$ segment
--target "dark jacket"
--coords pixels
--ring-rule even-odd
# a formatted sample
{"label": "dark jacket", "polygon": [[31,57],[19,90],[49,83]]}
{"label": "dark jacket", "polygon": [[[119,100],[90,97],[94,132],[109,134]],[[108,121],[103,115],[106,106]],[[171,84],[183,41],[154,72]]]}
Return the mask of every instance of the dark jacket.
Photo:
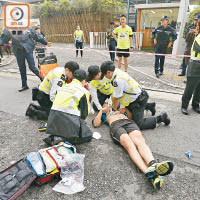
{"label": "dark jacket", "polygon": [[[195,38],[195,34],[193,33],[188,33],[185,40],[186,42],[186,46],[185,50],[184,55],[190,55],[191,53],[191,49]],[[190,58],[189,57],[185,57],[185,64],[188,65],[189,64],[189,60]]]}
{"label": "dark jacket", "polygon": [[191,24],[190,24],[187,28],[185,32],[185,37],[187,37],[187,35],[191,29],[195,29],[196,28],[193,23]]}
{"label": "dark jacket", "polygon": [[4,29],[3,33],[0,38],[0,43],[8,43],[9,40],[12,40],[12,42],[13,51],[16,55],[17,50],[20,49],[24,48],[27,53],[30,53],[34,51],[35,47],[35,45],[34,40],[41,43],[45,45],[47,45],[47,41],[44,39],[45,38],[40,36],[31,28],[28,29],[21,32],[23,33],[19,35],[15,34],[17,35],[10,34],[12,33],[7,29]]}
{"label": "dark jacket", "polygon": [[116,46],[116,41],[112,35],[109,34],[112,33],[114,29],[108,29],[107,32],[107,41],[108,45],[112,45],[111,44]]}
{"label": "dark jacket", "polygon": [[172,27],[168,25],[165,29],[163,26],[158,26],[157,28],[152,31],[152,38],[157,40],[157,44],[156,44],[155,48],[162,49],[166,49],[170,41],[171,42],[172,42],[176,40],[177,39],[177,35],[173,28]]}

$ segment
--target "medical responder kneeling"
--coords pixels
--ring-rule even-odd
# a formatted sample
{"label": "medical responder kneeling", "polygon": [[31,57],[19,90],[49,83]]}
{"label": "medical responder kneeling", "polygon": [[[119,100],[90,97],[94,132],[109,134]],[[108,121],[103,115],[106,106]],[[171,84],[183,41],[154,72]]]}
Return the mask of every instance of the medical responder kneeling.
{"label": "medical responder kneeling", "polygon": [[44,142],[48,144],[48,145],[52,145],[56,144],[61,141],[68,141],[73,144],[78,144],[90,141],[92,137],[92,131],[88,127],[85,121],[84,121],[87,117],[90,112],[90,103],[89,101],[90,95],[89,91],[84,88],[86,81],[86,73],[83,69],[79,69],[74,72],[74,76],[73,81],[69,84],[67,84],[61,88],[57,89],[57,94],[52,106],[48,120],[46,133],[51,135],[49,137],[44,139]]}
{"label": "medical responder kneeling", "polygon": [[113,107],[112,107],[114,111],[116,111],[118,107],[119,102],[121,107],[126,108],[132,113],[132,118],[141,130],[150,129],[151,129],[155,128],[157,123],[160,124],[158,123],[164,122],[166,126],[170,124],[170,120],[166,112],[160,114],[159,116],[155,116],[144,118],[144,110],[145,110],[147,106],[147,102],[149,98],[148,94],[145,90],[141,89],[140,85],[130,76],[126,73],[122,71],[115,70],[115,66],[110,62],[105,61],[101,66],[101,70],[102,76],[104,76],[108,79],[110,79],[114,87],[114,90],[112,95]]}
{"label": "medical responder kneeling", "polygon": [[74,71],[78,69],[79,69],[79,64],[73,61],[70,61],[66,63],[64,67],[58,67],[50,71],[48,74],[44,79],[40,85],[39,88],[33,88],[33,95],[32,99],[38,101],[38,102],[40,106],[32,104],[32,102],[29,106],[26,112],[26,116],[32,117],[36,117],[39,120],[47,120],[48,118],[51,107],[56,95],[57,89],[61,87],[67,83],[70,83],[72,80]]}
{"label": "medical responder kneeling", "polygon": [[95,111],[99,111],[102,109],[102,105],[104,104],[106,100],[110,98],[111,94],[112,94],[114,89],[112,85],[110,80],[103,77],[103,79],[101,79],[101,72],[99,66],[95,65],[91,65],[93,66],[89,66],[88,71],[88,77],[90,92],[92,99],[92,104]]}

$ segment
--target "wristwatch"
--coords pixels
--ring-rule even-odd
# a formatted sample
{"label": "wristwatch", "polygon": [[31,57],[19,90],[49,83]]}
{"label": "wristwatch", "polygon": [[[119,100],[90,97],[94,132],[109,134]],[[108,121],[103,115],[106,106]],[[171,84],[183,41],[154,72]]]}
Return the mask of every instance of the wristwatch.
{"label": "wristwatch", "polygon": [[133,47],[129,47],[132,49],[133,49]]}

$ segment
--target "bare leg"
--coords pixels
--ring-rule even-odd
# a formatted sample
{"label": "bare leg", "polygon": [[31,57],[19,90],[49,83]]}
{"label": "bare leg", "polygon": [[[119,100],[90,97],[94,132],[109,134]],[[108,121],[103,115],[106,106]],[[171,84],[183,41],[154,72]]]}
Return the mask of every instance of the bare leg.
{"label": "bare leg", "polygon": [[124,57],[124,71],[127,72],[128,66],[128,57]]}
{"label": "bare leg", "polygon": [[118,68],[121,69],[121,67],[122,57],[118,57]]}
{"label": "bare leg", "polygon": [[137,148],[139,152],[139,153],[146,163],[149,164],[150,161],[154,160],[154,158],[150,149],[147,145],[143,136],[141,132],[139,131],[133,131],[129,133],[129,136]]}
{"label": "bare leg", "polygon": [[136,147],[132,141],[128,134],[122,134],[120,137],[120,142],[122,146],[126,149],[131,159],[136,165],[143,173],[146,173],[147,169],[148,168],[146,164],[138,152],[138,151]]}

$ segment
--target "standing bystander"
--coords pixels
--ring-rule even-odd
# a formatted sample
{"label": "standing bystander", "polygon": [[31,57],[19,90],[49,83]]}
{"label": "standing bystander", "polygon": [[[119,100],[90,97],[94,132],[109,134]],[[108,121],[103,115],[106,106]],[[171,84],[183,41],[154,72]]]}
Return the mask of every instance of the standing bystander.
{"label": "standing bystander", "polygon": [[[152,37],[154,41],[155,49],[155,53],[162,54],[166,54],[167,50],[167,48],[170,48],[177,37],[177,35],[173,28],[172,27],[168,25],[169,20],[168,16],[163,16],[161,19],[161,26],[158,26],[152,33]],[[155,55],[155,73],[157,78],[159,78],[160,75],[163,75],[164,66],[165,56],[157,55]]]}
{"label": "standing bystander", "polygon": [[[199,13],[194,16],[194,18],[193,23],[189,25],[187,29],[186,28],[185,36],[186,46],[185,50],[184,55],[190,55],[191,48],[194,40],[196,31],[196,27],[198,23],[198,19],[200,19],[200,13]],[[184,57],[181,65],[182,70],[181,74],[177,75],[180,76],[185,76],[188,63],[189,63],[189,57]]]}
{"label": "standing bystander", "polygon": [[107,39],[109,50],[109,51],[112,51],[112,52],[110,52],[110,58],[113,63],[114,63],[115,59],[115,52],[114,53],[113,51],[115,51],[116,46],[116,41],[113,36],[113,34],[112,34],[115,27],[114,24],[114,22],[110,22],[110,29],[107,30]]}
{"label": "standing bystander", "polygon": [[183,96],[182,97],[182,104],[181,111],[184,115],[188,115],[188,113],[187,109],[190,101],[193,95],[192,103],[192,107],[195,112],[200,114],[200,28],[199,30],[200,25],[200,21],[199,19],[197,26],[198,34],[194,41],[193,45],[191,49],[191,56],[188,67],[187,72],[187,81]]}
{"label": "standing bystander", "polygon": [[125,15],[121,15],[120,17],[120,21],[121,25],[115,29],[114,28],[113,35],[114,38],[117,42],[117,48],[118,64],[118,68],[121,69],[122,56],[123,58],[124,56],[124,71],[127,72],[128,66],[128,58],[130,55],[130,53],[128,53],[133,51],[133,34],[132,30],[130,26],[126,25],[126,17]]}
{"label": "standing bystander", "polygon": [[0,43],[6,44],[10,40],[12,40],[12,43],[13,51],[16,57],[19,68],[19,69],[21,76],[22,84],[22,88],[18,91],[21,92],[28,89],[29,89],[27,82],[26,67],[25,60],[27,60],[30,69],[35,75],[39,77],[42,82],[42,78],[39,75],[39,70],[35,67],[35,63],[33,55],[33,52],[35,47],[34,40],[44,44],[51,47],[51,43],[46,41],[46,40],[38,35],[32,28],[23,31],[18,31],[17,35],[12,33],[12,32],[7,29],[4,29],[4,31],[0,38]]}
{"label": "standing bystander", "polygon": [[84,34],[82,30],[81,31],[80,26],[77,26],[77,29],[74,33],[74,37],[76,49],[76,57],[78,57],[78,52],[80,48],[80,52],[82,58],[83,55],[83,51],[84,39],[85,41],[84,36]]}

